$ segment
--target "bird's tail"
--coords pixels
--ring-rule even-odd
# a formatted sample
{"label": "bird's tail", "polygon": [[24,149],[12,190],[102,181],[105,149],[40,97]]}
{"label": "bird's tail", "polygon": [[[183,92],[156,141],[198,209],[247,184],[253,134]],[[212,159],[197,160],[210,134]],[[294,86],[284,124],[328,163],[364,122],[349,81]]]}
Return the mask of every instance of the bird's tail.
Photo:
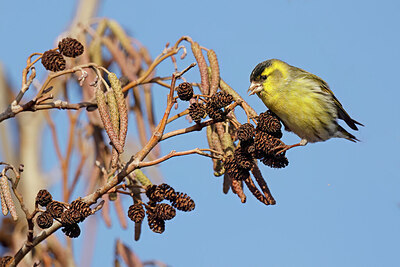
{"label": "bird's tail", "polygon": [[337,137],[344,138],[353,142],[359,142],[360,140],[358,139],[353,135],[348,132],[342,127],[339,124],[338,127]]}

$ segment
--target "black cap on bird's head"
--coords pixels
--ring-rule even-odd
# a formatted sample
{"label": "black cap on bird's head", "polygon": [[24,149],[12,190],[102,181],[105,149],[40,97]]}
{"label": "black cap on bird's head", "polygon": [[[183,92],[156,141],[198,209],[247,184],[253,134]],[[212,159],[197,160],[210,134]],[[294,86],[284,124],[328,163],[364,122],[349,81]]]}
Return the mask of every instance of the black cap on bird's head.
{"label": "black cap on bird's head", "polygon": [[256,81],[261,75],[265,69],[271,66],[274,59],[269,59],[271,60],[267,60],[260,63],[254,68],[250,76],[250,82]]}
{"label": "black cap on bird's head", "polygon": [[272,66],[274,59],[270,59],[262,62],[257,65],[253,70],[250,76],[250,80],[251,84],[248,90],[250,96],[251,95],[261,92],[263,88],[262,85],[263,81],[267,80],[267,76],[262,73],[268,68]]}

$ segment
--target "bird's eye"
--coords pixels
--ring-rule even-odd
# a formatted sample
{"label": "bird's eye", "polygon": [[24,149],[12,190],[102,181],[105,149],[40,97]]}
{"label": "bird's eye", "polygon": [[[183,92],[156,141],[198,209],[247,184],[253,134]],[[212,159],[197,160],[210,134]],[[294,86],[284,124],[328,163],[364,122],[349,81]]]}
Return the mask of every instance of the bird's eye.
{"label": "bird's eye", "polygon": [[266,80],[267,79],[267,75],[264,75],[260,76],[261,80]]}

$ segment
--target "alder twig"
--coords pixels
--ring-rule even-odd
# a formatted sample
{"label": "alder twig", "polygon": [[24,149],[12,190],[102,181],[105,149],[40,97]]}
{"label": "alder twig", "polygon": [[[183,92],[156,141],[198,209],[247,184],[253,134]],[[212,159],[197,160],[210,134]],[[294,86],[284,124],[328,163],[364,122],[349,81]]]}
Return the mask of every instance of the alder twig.
{"label": "alder twig", "polygon": [[177,119],[188,114],[189,114],[189,110],[187,109],[177,114],[172,117],[169,118],[167,122],[167,124],[168,124]]}
{"label": "alder twig", "polygon": [[203,128],[216,123],[216,121],[212,119],[205,121],[186,128],[175,130],[162,135],[161,141],[165,140],[172,137],[183,134],[196,131],[201,131]]}
{"label": "alder twig", "polygon": [[[195,149],[184,151],[178,152],[174,150],[173,150],[168,154],[158,159],[152,161],[144,162],[140,162],[137,167],[141,168],[155,165],[165,161],[173,157],[181,156],[185,155],[196,154],[207,157],[212,158],[219,159],[223,159],[222,155],[224,154],[218,151],[210,149],[205,149],[195,148]],[[209,154],[210,153],[205,153],[205,151],[212,152]]]}
{"label": "alder twig", "polygon": [[141,77],[136,80],[131,82],[125,86],[122,90],[124,92],[140,84],[152,73],[156,66],[160,64],[165,59],[178,53],[180,49],[183,49],[183,47],[178,45],[188,37],[181,37],[175,44],[174,46],[170,48],[167,52],[163,53],[157,57],[145,72]]}

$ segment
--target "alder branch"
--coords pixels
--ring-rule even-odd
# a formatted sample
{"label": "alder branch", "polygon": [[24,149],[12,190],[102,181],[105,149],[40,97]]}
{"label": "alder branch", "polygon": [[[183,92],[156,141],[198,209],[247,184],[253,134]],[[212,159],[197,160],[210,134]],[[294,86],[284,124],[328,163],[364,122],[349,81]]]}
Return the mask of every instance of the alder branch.
{"label": "alder branch", "polygon": [[[102,36],[98,34],[102,43],[113,58],[104,64],[115,64],[132,81],[123,87],[124,93],[133,88],[135,99],[135,105],[139,105],[141,101],[138,96],[141,89],[138,85],[158,84],[169,89],[167,96],[167,104],[162,117],[157,126],[152,117],[152,96],[149,90],[145,90],[145,103],[148,110],[149,123],[152,133],[149,139],[145,137],[140,150],[126,163],[119,161],[118,167],[108,168],[105,162],[110,153],[107,148],[96,152],[96,158],[103,169],[103,179],[99,179],[94,172],[92,186],[88,194],[80,199],[91,206],[107,194],[114,192],[125,194],[138,198],[133,191],[127,192],[118,189],[127,189],[124,179],[137,169],[156,165],[175,157],[195,154],[222,161],[224,160],[224,153],[213,149],[202,149],[198,148],[178,152],[173,150],[167,154],[156,159],[153,153],[160,142],[171,137],[195,131],[200,131],[204,128],[219,122],[212,119],[184,128],[165,133],[166,125],[188,113],[188,108],[174,116],[170,117],[172,109],[177,102],[177,97],[174,97],[176,83],[178,79],[187,80],[181,76],[197,64],[192,64],[178,73],[175,55],[182,49],[183,50],[182,59],[186,54],[186,48],[179,44],[183,41],[188,41],[191,45],[195,44],[190,37],[183,36],[170,48],[168,43],[163,52],[152,61],[146,61],[147,69],[144,70],[139,62],[143,59],[140,54],[130,42],[122,44],[124,49],[120,48],[117,40],[122,41],[117,37]],[[85,108],[95,109],[97,105],[93,100],[90,89],[87,97],[83,96],[86,102],[72,103],[60,100],[50,101],[52,87],[48,87],[51,81],[56,78],[65,75],[82,72],[81,84],[88,74],[84,69],[89,68],[96,73],[106,87],[108,86],[102,75],[101,71],[108,73],[107,69],[94,63],[87,63],[49,75],[37,94],[33,99],[24,104],[19,103],[32,83],[35,76],[34,64],[39,60],[42,54],[38,53],[30,56],[23,74],[23,84],[19,94],[6,111],[0,114],[0,122],[23,112],[55,109],[78,110]],[[67,144],[67,151],[64,159],[58,150],[59,160],[62,166],[63,182],[63,199],[66,203],[77,184],[87,157],[81,150],[82,156],[70,186],[68,186],[68,172],[74,139],[77,115],[71,119],[71,112],[67,111],[71,120]],[[38,244],[54,233],[63,224],[56,222],[49,228],[40,232],[37,236],[33,237],[33,218],[39,210],[37,204],[32,215],[24,206],[28,224],[28,235],[27,240],[17,253],[11,266],[15,266]],[[233,96],[235,102],[225,108],[226,121],[230,121],[233,130],[240,125],[232,111],[239,105],[243,108],[249,120],[254,119],[257,114],[240,96],[221,79],[219,83],[219,87]],[[171,58],[176,71],[171,77],[153,77],[157,66],[168,58]],[[269,198],[268,188],[258,181],[265,198]],[[198,101],[208,102],[208,95],[195,95]],[[225,135],[229,136],[235,132],[228,132],[228,123],[224,123]],[[96,124],[91,124],[101,136],[102,129]],[[104,200],[93,210],[97,211],[103,207]],[[138,126],[139,131],[146,131],[143,123]],[[31,62],[31,57],[39,54],[39,58]],[[117,210],[122,217],[122,208],[118,206]],[[199,45],[200,50],[212,51],[203,47]],[[86,60],[90,60],[89,53],[85,53]],[[23,199],[16,196],[23,206]],[[235,149],[231,139],[230,148]],[[65,89],[65,100],[69,99]],[[204,68],[200,70],[201,74],[205,73]],[[28,79],[29,71],[33,71]],[[255,176],[259,175],[255,169]],[[220,129],[224,126],[220,123]],[[101,137],[101,143],[105,145]],[[121,216],[119,221],[123,221]]]}
{"label": "alder branch", "polygon": [[[193,63],[191,65],[182,71],[172,75],[172,79],[170,87],[170,91],[167,98],[167,106],[163,117],[157,126],[155,131],[150,139],[144,147],[127,163],[125,165],[122,170],[106,183],[91,194],[81,199],[83,201],[90,205],[94,203],[111,189],[117,185],[127,176],[137,168],[140,163],[159,142],[165,129],[169,115],[174,104],[174,97],[173,97],[176,80],[197,64]],[[15,255],[14,260],[10,266],[16,266],[22,259],[34,247],[56,231],[62,226],[60,222],[55,222],[49,229],[44,230],[31,240],[33,242],[25,243]]]}
{"label": "alder branch", "polygon": [[66,101],[58,100],[52,102],[38,103],[36,105],[34,100],[32,100],[23,105],[19,105],[13,110],[7,110],[0,114],[0,122],[13,117],[22,112],[33,112],[41,110],[57,109],[62,110],[78,110],[84,108],[97,108],[97,104],[93,102],[70,103]]}

